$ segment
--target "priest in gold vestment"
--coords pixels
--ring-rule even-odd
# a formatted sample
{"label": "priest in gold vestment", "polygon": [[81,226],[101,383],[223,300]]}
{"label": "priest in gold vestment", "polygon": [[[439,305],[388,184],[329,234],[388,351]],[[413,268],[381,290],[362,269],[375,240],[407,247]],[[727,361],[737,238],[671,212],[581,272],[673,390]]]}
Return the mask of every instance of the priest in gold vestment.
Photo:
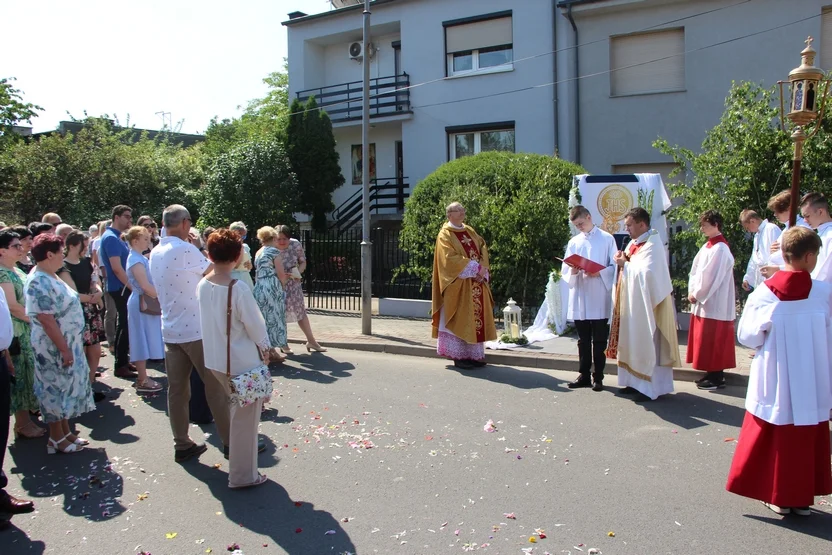
{"label": "priest in gold vestment", "polygon": [[456,367],[466,369],[484,366],[485,351],[484,342],[496,339],[496,331],[493,315],[493,301],[489,285],[490,280],[488,251],[484,240],[469,226],[464,224],[465,210],[461,203],[455,202],[446,207],[447,220],[437,236],[434,262],[432,286],[432,337],[437,338],[437,353],[441,356],[453,359]]}
{"label": "priest in gold vestment", "polygon": [[681,365],[676,325],[676,313],[666,251],[656,231],[651,229],[649,212],[639,206],[625,214],[625,226],[632,240],[624,251],[618,251],[613,261],[619,266],[618,281],[613,291],[613,312],[607,357],[618,359],[618,385],[624,387],[624,392],[640,393],[653,400],[662,395],[673,392],[673,367]]}

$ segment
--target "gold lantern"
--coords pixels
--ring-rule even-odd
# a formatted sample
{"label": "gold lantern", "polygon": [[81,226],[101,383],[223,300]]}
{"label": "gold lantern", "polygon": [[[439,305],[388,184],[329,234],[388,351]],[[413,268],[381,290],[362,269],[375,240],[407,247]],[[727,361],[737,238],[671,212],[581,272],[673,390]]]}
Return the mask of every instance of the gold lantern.
{"label": "gold lantern", "polygon": [[[812,46],[813,39],[810,35],[806,41],[807,46],[801,53],[801,65],[789,73],[790,96],[788,118],[795,125],[790,137],[794,143],[794,151],[792,171],[790,215],[790,226],[795,226],[799,199],[800,177],[804,143],[818,132],[823,117],[824,101],[828,92],[828,80],[824,80],[824,71],[814,66],[816,52]],[[780,110],[781,128],[785,130],[783,85],[787,82],[780,81]],[[817,120],[817,124],[808,136],[804,130],[805,127]]]}
{"label": "gold lantern", "polygon": [[520,339],[521,335],[521,309],[511,297],[503,311],[504,333],[508,335],[512,339]]}

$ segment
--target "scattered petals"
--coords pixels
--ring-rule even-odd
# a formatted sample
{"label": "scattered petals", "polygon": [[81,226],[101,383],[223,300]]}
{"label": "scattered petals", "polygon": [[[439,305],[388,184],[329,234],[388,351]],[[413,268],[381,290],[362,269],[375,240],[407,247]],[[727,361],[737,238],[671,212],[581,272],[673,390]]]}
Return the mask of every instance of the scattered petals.
{"label": "scattered petals", "polygon": [[726,437],[724,440],[724,442],[731,442],[735,441],[735,438],[731,437]]}
{"label": "scattered petals", "polygon": [[537,534],[540,539],[545,539],[547,536],[543,530],[539,528],[537,529],[535,529],[534,533]]}
{"label": "scattered petals", "polygon": [[486,432],[492,433],[497,431],[497,428],[496,428],[492,419],[489,419],[484,426],[483,429]]}
{"label": "scattered petals", "polygon": [[170,532],[165,534],[166,539],[173,539],[177,537],[177,532]]}
{"label": "scattered petals", "polygon": [[296,528],[295,533],[297,534],[302,532],[303,531],[302,528]]}
{"label": "scattered petals", "polygon": [[214,469],[220,469],[222,465],[221,463],[215,463],[213,466]]}
{"label": "scattered petals", "polygon": [[240,550],[240,548],[239,544],[235,543],[234,543],[227,546],[227,551],[232,552],[239,550]]}
{"label": "scattered petals", "polygon": [[325,535],[332,535],[336,534],[336,530],[332,529],[325,532]]}
{"label": "scattered petals", "polygon": [[528,539],[529,542],[532,543],[536,543],[537,541],[537,540],[534,536],[530,536]]}
{"label": "scattered petals", "polygon": [[615,533],[613,531],[609,531],[607,535],[610,537],[615,537]]}
{"label": "scattered petals", "polygon": [[294,502],[294,506],[296,507],[300,507],[304,504],[301,502]]}
{"label": "scattered petals", "polygon": [[515,520],[516,520],[516,518],[515,513],[511,512],[513,513],[504,513],[504,518]]}

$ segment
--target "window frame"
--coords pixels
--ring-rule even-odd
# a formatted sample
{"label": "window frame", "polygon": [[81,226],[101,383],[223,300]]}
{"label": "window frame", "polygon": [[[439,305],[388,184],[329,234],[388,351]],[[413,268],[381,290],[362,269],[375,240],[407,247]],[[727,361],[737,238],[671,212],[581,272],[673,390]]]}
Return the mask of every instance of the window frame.
{"label": "window frame", "polygon": [[483,133],[496,132],[510,132],[514,134],[514,151],[516,154],[516,127],[514,121],[507,121],[461,126],[454,126],[446,127],[446,134],[447,156],[448,162],[457,159],[456,152],[456,135],[462,135],[473,134],[474,138],[473,143],[473,155],[481,153],[481,137]]}
{"label": "window frame", "polygon": [[[442,23],[443,29],[445,64],[445,78],[453,78],[494,73],[513,71],[514,67],[514,47],[513,24],[513,13],[511,9],[503,11],[446,21]],[[448,52],[448,43],[447,28],[478,23],[503,18],[511,19],[512,33],[512,42],[500,45],[479,48],[458,52]],[[482,69],[479,65],[480,51],[497,50],[510,50],[511,61],[494,66],[487,66]],[[472,69],[454,71],[454,57],[462,53],[470,53],[472,60]]]}
{"label": "window frame", "polygon": [[[675,27],[638,32],[612,35],[609,38],[609,69],[610,73],[609,90],[609,98],[624,98],[628,97],[661,94],[683,93],[687,91],[687,57],[686,53],[687,35],[687,29],[683,26]],[[626,66],[619,68],[613,68],[613,61],[616,40],[623,40],[630,38],[642,36],[672,33],[673,32],[681,32],[682,38],[682,51],[680,56],[681,64],[682,83],[680,87],[676,88],[672,88],[649,90],[644,90],[629,92],[614,92],[615,86],[614,80],[616,79],[618,72],[625,71],[631,67]],[[648,65],[651,63],[663,61],[661,56],[658,58],[638,65]]]}

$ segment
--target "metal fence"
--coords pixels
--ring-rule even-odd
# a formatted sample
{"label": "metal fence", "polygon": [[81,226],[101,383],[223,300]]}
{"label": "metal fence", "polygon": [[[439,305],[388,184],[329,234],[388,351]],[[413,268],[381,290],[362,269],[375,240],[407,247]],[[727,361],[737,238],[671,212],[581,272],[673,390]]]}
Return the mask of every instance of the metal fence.
{"label": "metal fence", "polygon": [[[361,281],[361,247],[362,233],[360,227],[339,231],[334,229],[325,232],[303,231],[300,238],[307,258],[307,269],[304,275],[303,285],[308,307],[344,311],[360,311]],[[408,254],[399,248],[399,230],[372,229],[371,233],[372,251],[372,291],[374,297],[387,297],[411,299],[430,299],[430,284],[422,287],[418,279],[403,275],[393,280],[397,268],[406,263]]]}

